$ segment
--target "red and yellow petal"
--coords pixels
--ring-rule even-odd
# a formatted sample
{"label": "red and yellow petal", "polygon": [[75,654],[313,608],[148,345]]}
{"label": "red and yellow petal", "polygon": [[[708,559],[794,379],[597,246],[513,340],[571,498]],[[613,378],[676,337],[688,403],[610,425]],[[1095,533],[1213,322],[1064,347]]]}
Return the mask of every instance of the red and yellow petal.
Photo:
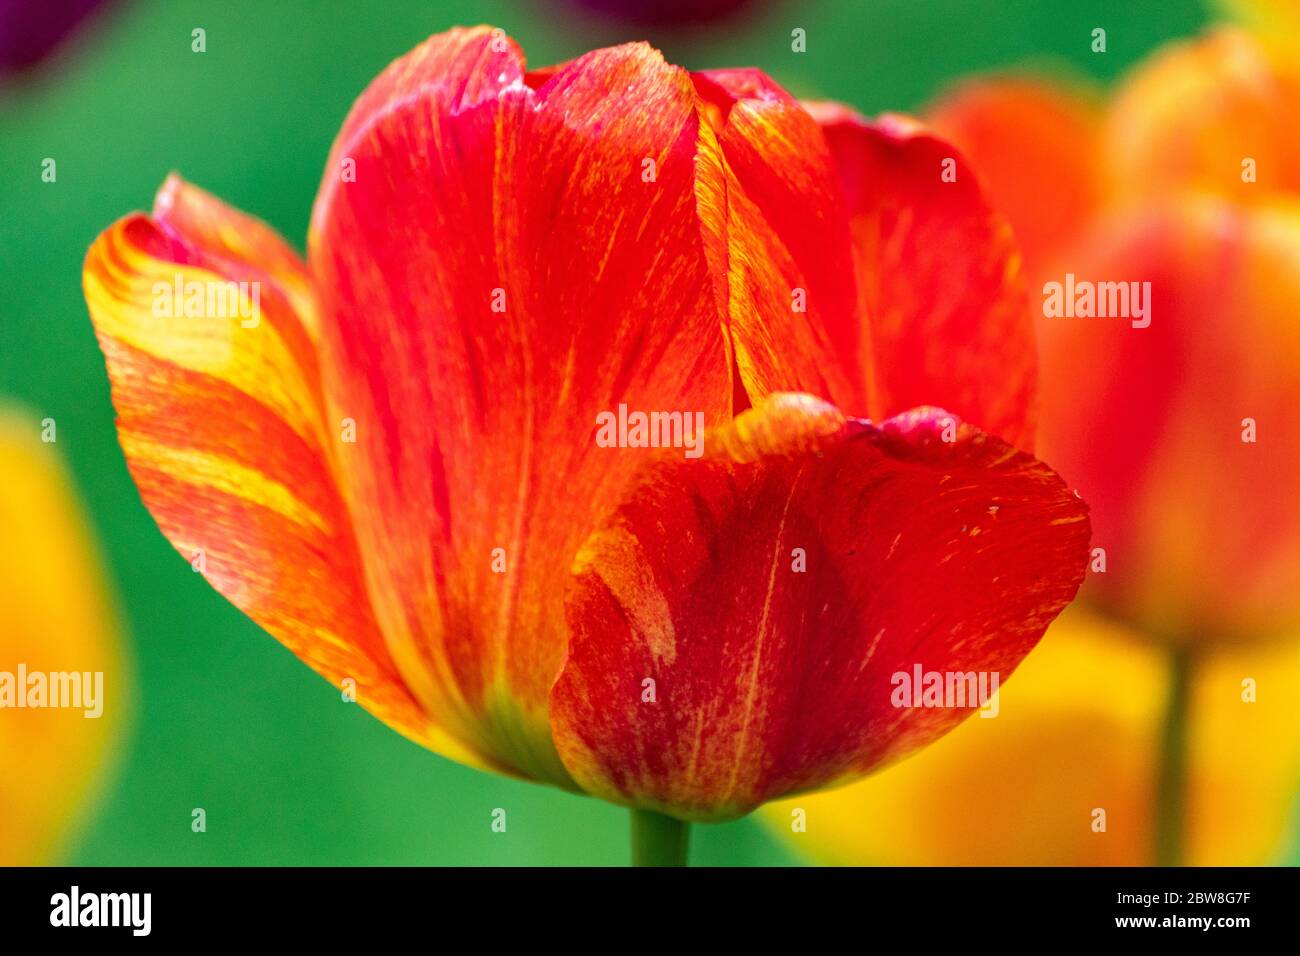
{"label": "red and yellow petal", "polygon": [[585,790],[609,800],[702,821],[735,817],[776,796],[846,782],[937,739],[971,713],[971,707],[895,707],[895,673],[992,672],[1007,677],[1073,595],[1082,579],[1088,539],[1087,509],[1047,466],[937,409],[918,409],[878,425],[844,418],[837,409],[808,396],[774,395],[708,437],[703,458],[666,457],[646,468],[636,489],[579,553],[566,607],[572,635],[567,661],[550,697],[556,743],[570,773]]}
{"label": "red and yellow petal", "polygon": [[[367,504],[353,514],[378,618],[397,666],[422,703],[464,739],[530,776],[570,785],[551,741],[546,698],[567,644],[561,600],[570,562],[603,509],[612,507],[640,455],[596,446],[596,415],[625,403],[630,409],[699,412],[713,425],[730,414],[733,386],[698,219],[694,185],[699,121],[691,78],[642,44],[598,50],[553,70],[527,74],[519,50],[485,27],[439,35],[393,66],[359,102],[335,148],[314,216],[309,248],[312,271],[329,321],[324,337],[328,407],[357,421],[356,444],[339,447],[346,498]],[[352,161],[353,180],[338,176],[344,160]]]}
{"label": "red and yellow petal", "polygon": [[[153,216],[157,223],[184,238],[199,257],[219,272],[223,272],[222,263],[228,263],[235,271],[261,273],[285,299],[302,335],[313,345],[318,340],[320,319],[309,277],[298,253],[265,223],[228,205],[173,173],[165,182],[155,198]],[[286,334],[296,334],[298,330],[285,325]]]}
{"label": "red and yellow petal", "polygon": [[107,229],[90,248],[84,270],[85,297],[107,362],[121,446],[145,504],[173,545],[218,591],[335,685],[351,679],[361,705],[411,738],[470,762],[483,763],[432,726],[398,676],[375,625],[348,511],[334,482],[331,443],[336,426],[325,419],[314,336],[318,320],[305,269],[287,245],[268,229],[173,177],[162,189],[154,216],[130,215]]}
{"label": "red and yellow petal", "polygon": [[[0,866],[50,864],[92,794],[131,710],[132,690],[117,617],[84,515],[53,449],[36,438],[43,429],[39,417],[0,409],[0,673],[0,702]],[[24,676],[57,674],[78,675],[65,707],[18,707],[17,694],[28,704],[28,683],[19,684],[20,667]]]}
{"label": "red and yellow petal", "polygon": [[920,405],[939,405],[1022,449],[1032,450],[1034,435],[1035,343],[1029,303],[1021,274],[1019,253],[1008,227],[987,201],[975,171],[954,147],[908,118],[888,116],[872,123],[836,104],[807,104],[826,136],[851,222],[854,262],[866,325],[861,353],[873,369],[872,418],[881,419]]}
{"label": "red and yellow petal", "polygon": [[1300,473],[1300,430],[1294,422],[1294,384],[1300,376],[1300,329],[1293,314],[1300,297],[1300,207],[1254,210],[1212,199],[1185,200],[1103,220],[1062,264],[1081,281],[1150,282],[1149,327],[1134,328],[1132,318],[1042,318],[1042,452],[1093,508],[1094,544],[1106,551],[1106,572],[1092,575],[1084,593],[1158,637],[1198,643],[1289,636],[1300,624],[1300,500],[1295,493],[1295,475]]}
{"label": "red and yellow petal", "polygon": [[[997,720],[970,720],[941,741],[880,776],[833,792],[804,795],[764,808],[762,818],[793,846],[817,861],[845,865],[970,866],[1151,866],[1155,851],[1154,788],[1163,707],[1168,690],[1168,670],[1162,654],[1134,630],[1076,607],[1061,616],[1003,694]],[[1300,645],[1293,643],[1203,659],[1195,673],[1188,724],[1187,862],[1199,866],[1267,865],[1277,862],[1287,836],[1300,757],[1300,735],[1294,701],[1300,692]]]}
{"label": "red and yellow petal", "polygon": [[1030,277],[1036,277],[1049,267],[1061,248],[1068,245],[1104,202],[1099,138],[1101,111],[1093,95],[1031,78],[1008,76],[972,80],[955,87],[927,110],[927,121],[961,150],[986,188],[990,204],[1010,222]]}
{"label": "red and yellow petal", "polygon": [[[726,317],[739,375],[750,400],[777,390],[801,390],[879,420],[920,404],[940,404],[1022,447],[1032,447],[1034,367],[1032,328],[1016,250],[1007,227],[988,205],[974,176],[954,149],[910,121],[890,116],[874,124],[835,104],[799,104],[759,70],[709,70],[694,75],[702,118],[698,186],[702,218],[714,272],[719,275],[719,307]],[[950,159],[956,181],[944,181]]]}
{"label": "red and yellow petal", "polygon": [[863,322],[853,264],[851,236],[829,148],[815,121],[794,99],[758,69],[704,71],[693,75],[702,117],[698,165],[700,223],[717,283],[719,313],[725,316],[739,377],[750,402],[774,391],[803,391],[865,414],[870,407],[871,367],[862,354]]}

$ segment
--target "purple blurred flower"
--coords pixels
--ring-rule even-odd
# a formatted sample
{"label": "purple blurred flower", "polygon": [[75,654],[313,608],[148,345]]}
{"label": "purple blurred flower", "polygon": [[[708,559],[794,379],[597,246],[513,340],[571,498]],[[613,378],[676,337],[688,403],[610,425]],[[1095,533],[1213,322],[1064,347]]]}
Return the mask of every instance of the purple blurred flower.
{"label": "purple blurred flower", "polygon": [[634,24],[661,26],[685,26],[696,25],[720,20],[752,4],[755,0],[566,0],[570,5],[582,8],[591,13]]}
{"label": "purple blurred flower", "polygon": [[98,8],[112,5],[117,0],[0,0],[0,74],[11,74],[35,65],[49,54]]}

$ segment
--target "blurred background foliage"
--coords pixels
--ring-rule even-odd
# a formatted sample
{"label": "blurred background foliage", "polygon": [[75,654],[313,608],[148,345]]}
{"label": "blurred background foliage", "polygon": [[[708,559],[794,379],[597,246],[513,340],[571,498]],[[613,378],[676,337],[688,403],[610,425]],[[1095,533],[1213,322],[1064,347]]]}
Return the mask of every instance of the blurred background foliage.
{"label": "blurred background foliage", "polygon": [[[678,35],[592,18],[571,0],[384,0],[223,0],[125,0],[98,16],[42,67],[0,85],[0,402],[18,402],[30,411],[34,431],[45,416],[58,421],[58,443],[91,513],[120,601],[134,660],[134,722],[102,794],[60,859],[75,864],[623,864],[627,857],[627,814],[613,806],[462,768],[410,744],[352,705],[214,592],[162,538],[128,477],[113,427],[106,375],[80,292],[81,261],[95,234],[126,211],[145,209],[171,169],[271,224],[300,247],[329,145],[352,101],[382,67],[429,35],[459,23],[489,22],[519,39],[534,66],[567,59],[595,46],[648,36],[674,61],[693,68],[757,64],[799,96],[840,99],[867,113],[917,109],[963,74],[1023,64],[1103,85],[1163,41],[1196,33],[1210,13],[1189,0],[1064,3],[1046,0],[812,0],[752,3],[734,18]],[[697,864],[782,864],[797,859],[753,820],[696,829],[693,858]],[[1090,30],[1108,29],[1107,53],[1091,53]],[[498,806],[509,813],[506,834],[491,832],[491,813]],[[807,53],[791,53],[790,31],[807,30]],[[207,833],[191,833],[191,809],[207,812]],[[191,30],[206,29],[206,53],[191,52]],[[44,158],[57,160],[57,183],[41,181]]]}

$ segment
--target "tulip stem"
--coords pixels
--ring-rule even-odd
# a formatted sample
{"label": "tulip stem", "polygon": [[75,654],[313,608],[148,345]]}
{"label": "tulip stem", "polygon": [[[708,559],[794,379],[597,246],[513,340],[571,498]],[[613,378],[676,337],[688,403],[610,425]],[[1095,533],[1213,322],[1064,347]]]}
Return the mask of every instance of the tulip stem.
{"label": "tulip stem", "polygon": [[638,867],[687,866],[689,836],[689,823],[652,811],[633,808],[631,812],[632,865]]}
{"label": "tulip stem", "polygon": [[1183,866],[1186,807],[1188,738],[1188,718],[1193,664],[1191,651],[1184,646],[1175,646],[1170,652],[1170,681],[1160,741],[1158,775],[1156,783],[1156,834],[1155,857],[1157,866]]}

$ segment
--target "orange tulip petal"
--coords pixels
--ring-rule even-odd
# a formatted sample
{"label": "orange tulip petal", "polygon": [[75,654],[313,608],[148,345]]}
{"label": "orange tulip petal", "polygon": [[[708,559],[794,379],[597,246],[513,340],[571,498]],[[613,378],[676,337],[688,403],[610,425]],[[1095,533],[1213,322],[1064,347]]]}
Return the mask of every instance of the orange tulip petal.
{"label": "orange tulip petal", "polygon": [[1099,147],[1100,111],[1091,96],[1027,77],[995,77],[966,82],[952,90],[926,112],[927,121],[961,150],[987,190],[989,201],[1010,223],[1024,257],[1026,274],[1038,277],[1103,203]]}
{"label": "orange tulip petal", "polygon": [[[131,686],[107,585],[80,507],[50,446],[38,441],[39,419],[0,411],[0,625],[0,681],[13,682],[0,698],[0,866],[50,864],[99,778],[113,742],[131,708]],[[26,675],[77,674],[65,707],[17,708],[17,693],[28,703],[29,684],[19,682],[20,666]]]}
{"label": "orange tulip petal", "polygon": [[107,361],[121,445],[144,502],[173,546],[222,594],[331,682],[354,681],[358,701],[382,720],[416,740],[469,762],[483,763],[448,740],[424,716],[392,666],[371,613],[347,510],[333,482],[329,430],[324,417],[312,328],[316,320],[305,270],[289,248],[269,230],[174,177],[163,187],[154,216],[130,215],[103,232],[88,252],[84,274],[85,296]]}
{"label": "orange tulip petal", "polygon": [[572,637],[568,659],[550,697],[557,746],[575,781],[602,798],[694,819],[723,819],[743,814],[766,799],[862,775],[941,736],[972,712],[967,707],[894,707],[892,675],[913,670],[1011,672],[1074,593],[1082,579],[1088,536],[1087,509],[1045,465],[937,409],[918,409],[878,425],[843,418],[838,410],[806,395],[773,395],[710,436],[703,459],[665,458],[648,467],[634,493],[581,550],[567,604]]}
{"label": "orange tulip petal", "polygon": [[1295,303],[1300,301],[1300,209],[1257,211],[1213,200],[1186,201],[1104,221],[1063,263],[1081,281],[1150,282],[1149,327],[1135,329],[1131,318],[1042,318],[1043,453],[1092,506],[1096,545],[1106,550],[1106,573],[1092,575],[1086,593],[1160,635],[1189,642],[1284,636],[1300,625],[1300,500],[1295,493],[1295,476],[1300,473],[1300,431],[1294,425],[1294,385],[1300,377],[1300,329],[1295,320]]}
{"label": "orange tulip petal", "polygon": [[1006,223],[989,207],[975,174],[956,149],[909,119],[887,116],[873,123],[836,104],[807,104],[826,134],[851,220],[855,261],[870,337],[863,350],[874,368],[873,418],[885,418],[919,405],[939,405],[1023,449],[1032,449],[1035,352],[1032,323],[1017,250]]}
{"label": "orange tulip petal", "polygon": [[[398,666],[425,705],[466,739],[528,775],[570,786],[550,738],[546,698],[567,644],[560,603],[570,561],[603,509],[613,506],[639,455],[596,447],[596,416],[625,402],[631,409],[700,412],[711,425],[728,416],[733,388],[697,217],[694,181],[699,122],[690,78],[643,44],[595,51],[557,69],[527,75],[518,50],[484,27],[439,35],[393,66],[360,101],[336,146],[313,220],[309,259],[330,321],[325,336],[331,408],[357,421],[357,441],[340,454],[348,497],[368,505],[354,515],[380,622]],[[352,162],[355,179],[339,177],[345,159]]]}

